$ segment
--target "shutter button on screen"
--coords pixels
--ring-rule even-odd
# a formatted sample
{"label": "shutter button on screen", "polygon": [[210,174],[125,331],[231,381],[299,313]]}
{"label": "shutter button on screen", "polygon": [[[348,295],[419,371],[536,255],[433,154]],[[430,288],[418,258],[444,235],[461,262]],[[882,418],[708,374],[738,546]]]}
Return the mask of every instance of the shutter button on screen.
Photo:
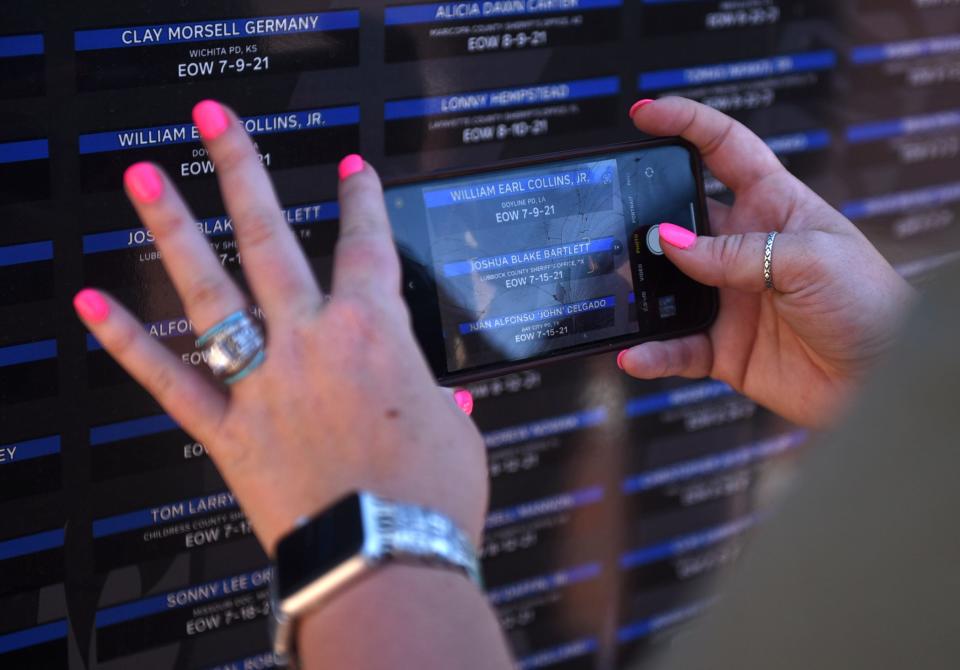
{"label": "shutter button on screen", "polygon": [[661,247],[659,232],[659,225],[653,225],[648,231],[646,238],[646,242],[649,250],[654,254],[660,256],[664,253]]}

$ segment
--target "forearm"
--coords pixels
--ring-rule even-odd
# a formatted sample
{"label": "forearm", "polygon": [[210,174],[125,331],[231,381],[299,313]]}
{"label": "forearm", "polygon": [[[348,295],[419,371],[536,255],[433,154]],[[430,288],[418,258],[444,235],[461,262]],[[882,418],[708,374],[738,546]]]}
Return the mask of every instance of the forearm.
{"label": "forearm", "polygon": [[371,670],[405,668],[458,668],[466,670],[506,670],[513,667],[506,643],[493,612],[480,590],[463,575],[441,569],[392,565],[376,572],[339,595],[325,607],[306,617],[301,625],[298,639],[302,667],[308,670],[332,668],[353,668],[357,670]]}

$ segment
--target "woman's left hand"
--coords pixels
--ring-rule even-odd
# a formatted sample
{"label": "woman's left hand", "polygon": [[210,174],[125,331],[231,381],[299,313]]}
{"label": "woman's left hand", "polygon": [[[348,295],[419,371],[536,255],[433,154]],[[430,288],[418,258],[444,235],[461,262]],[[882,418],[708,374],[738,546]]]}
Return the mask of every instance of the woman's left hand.
{"label": "woman's left hand", "polygon": [[[443,511],[479,542],[486,512],[488,491],[484,444],[476,428],[447,393],[437,387],[414,338],[400,288],[401,275],[377,174],[358,155],[345,158],[340,167],[340,236],[336,249],[331,299],[325,300],[296,238],[283,217],[272,184],[237,116],[208,100],[196,106],[193,116],[214,162],[224,200],[234,225],[245,273],[268,330],[265,363],[227,389],[210,382],[149,335],[124,307],[98,290],[85,289],[74,301],[82,320],[107,350],[187,432],[203,443],[248,516],[259,539],[269,553],[300,516],[313,515],[349,491],[361,489]],[[132,165],[125,177],[127,192],[143,222],[153,234],[166,269],[197,332],[203,333],[232,313],[250,308],[250,301],[226,273],[171,181],[153,164]]]}

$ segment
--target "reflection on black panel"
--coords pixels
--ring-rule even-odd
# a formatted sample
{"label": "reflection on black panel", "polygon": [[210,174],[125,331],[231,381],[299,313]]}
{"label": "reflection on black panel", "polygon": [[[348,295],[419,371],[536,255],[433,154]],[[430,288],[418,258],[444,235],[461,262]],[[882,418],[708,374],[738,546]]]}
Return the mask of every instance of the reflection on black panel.
{"label": "reflection on black panel", "polygon": [[[338,219],[336,163],[357,150],[387,179],[638,139],[626,112],[636,99],[679,93],[734,115],[758,133],[786,167],[855,222],[905,276],[920,279],[960,256],[960,41],[960,7],[954,2],[779,0],[667,2],[659,0],[538,0],[448,3],[366,0],[340,6],[310,1],[53,3],[6,0],[0,16],[0,514],[0,668],[174,668],[178,670],[266,670],[283,666],[269,650],[269,567],[247,520],[200,442],[180,428],[103,350],[77,320],[69,300],[84,285],[107,289],[143,321],[145,329],[193,369],[207,373],[192,325],[163,268],[161,254],[122,194],[122,173],[133,161],[154,160],[172,176],[221,264],[246,288],[242,254],[217,186],[216,171],[189,117],[201,98],[223,99],[239,112],[275,182],[283,213],[328,292]],[[487,449],[492,501],[481,551],[487,593],[521,668],[558,670],[643,669],[657,652],[684,641],[678,632],[717,601],[715,582],[775,516],[761,503],[803,452],[808,437],[721,383],[705,380],[635,381],[619,372],[612,354],[472,383],[476,420]],[[597,271],[607,271],[614,256],[599,233],[589,239]],[[708,174],[707,194],[731,203],[735,196]]]}

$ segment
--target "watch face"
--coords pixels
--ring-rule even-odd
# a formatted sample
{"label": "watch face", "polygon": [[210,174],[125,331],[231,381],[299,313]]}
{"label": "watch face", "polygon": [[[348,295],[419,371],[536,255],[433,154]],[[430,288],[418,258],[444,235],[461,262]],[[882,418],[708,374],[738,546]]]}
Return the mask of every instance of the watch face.
{"label": "watch face", "polygon": [[281,601],[293,594],[354,556],[360,553],[364,540],[364,535],[359,496],[354,493],[340,500],[317,517],[311,520],[282,539],[277,546],[277,591]]}

